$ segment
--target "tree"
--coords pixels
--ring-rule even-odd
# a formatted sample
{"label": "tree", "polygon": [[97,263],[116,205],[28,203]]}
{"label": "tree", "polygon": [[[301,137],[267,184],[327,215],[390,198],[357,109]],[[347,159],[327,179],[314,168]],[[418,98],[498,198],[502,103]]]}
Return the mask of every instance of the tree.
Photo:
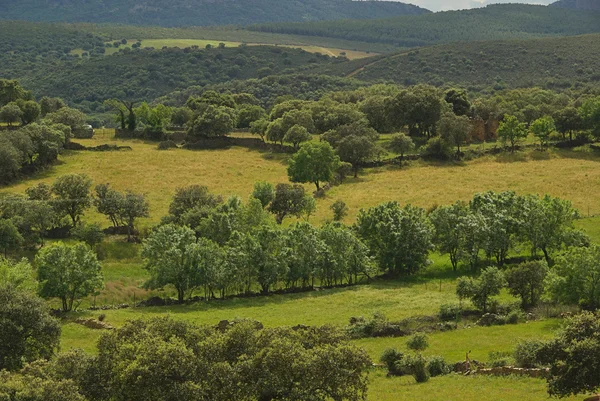
{"label": "tree", "polygon": [[63,107],[55,112],[46,115],[44,118],[54,124],[62,124],[67,126],[71,128],[72,132],[74,132],[79,129],[86,124],[87,116],[82,112],[76,109],[71,108],[67,107]]}
{"label": "tree", "polygon": [[415,144],[411,138],[405,134],[401,133],[392,136],[389,145],[390,151],[400,154],[401,158],[403,159],[405,154],[411,151],[415,148]]}
{"label": "tree", "polygon": [[102,243],[105,237],[103,232],[99,224],[96,223],[92,224],[82,224],[77,227],[71,232],[73,237],[78,240],[87,244],[91,249],[95,249],[98,244]]}
{"label": "tree", "polygon": [[97,259],[96,254],[83,243],[69,245],[59,242],[43,248],[35,257],[35,264],[37,268],[38,278],[41,284],[40,289],[40,295],[45,298],[58,297],[62,303],[62,311],[67,312],[73,310],[74,302],[103,288],[103,277],[101,271],[101,266]]}
{"label": "tree", "polygon": [[13,250],[18,248],[22,244],[24,240],[16,227],[11,220],[5,219],[0,219],[0,248],[6,258],[9,250]]}
{"label": "tree", "polygon": [[209,208],[213,208],[222,203],[223,201],[222,197],[211,194],[206,186],[192,185],[187,187],[177,188],[174,198],[169,207],[169,214],[175,217],[176,221],[180,221],[186,213],[195,209]]}
{"label": "tree", "polygon": [[600,136],[600,96],[588,99],[582,105],[579,110],[579,114],[582,120],[585,127],[591,130],[596,137]]}
{"label": "tree", "polygon": [[458,267],[460,249],[463,244],[463,232],[458,229],[463,218],[468,215],[469,211],[468,206],[463,202],[459,201],[454,204],[449,206],[442,206],[437,208],[429,215],[429,219],[434,228],[433,242],[441,254],[449,254],[451,263],[454,271],[456,271]]}
{"label": "tree", "polygon": [[552,117],[546,116],[533,121],[530,127],[530,132],[540,140],[540,144],[542,149],[547,146],[551,134],[556,131],[555,123]]}
{"label": "tree", "polygon": [[338,144],[337,148],[337,152],[341,161],[351,163],[353,167],[354,178],[358,178],[358,171],[361,165],[362,164],[373,159],[379,154],[380,148],[370,138],[363,136],[356,136],[352,135],[342,139]]}
{"label": "tree", "polygon": [[523,237],[530,242],[532,255],[535,256],[538,250],[542,251],[549,266],[551,263],[550,253],[555,250],[559,249],[562,245],[574,231],[573,226],[573,222],[578,216],[578,212],[574,209],[569,201],[551,197],[547,195],[542,198],[532,195],[524,197],[523,210]]}
{"label": "tree", "polygon": [[143,194],[137,194],[130,191],[127,191],[123,199],[120,212],[123,221],[126,223],[128,236],[128,240],[131,240],[131,236],[135,231],[135,220],[139,218],[149,217],[149,205]]}
{"label": "tree", "polygon": [[318,192],[320,188],[320,183],[326,181],[330,181],[339,165],[340,159],[335,153],[331,145],[325,142],[309,143],[302,145],[299,151],[290,159],[288,169],[288,174],[290,181],[302,183],[314,183]]}
{"label": "tree", "polygon": [[85,175],[73,174],[69,174],[58,177],[52,186],[52,192],[57,198],[53,200],[53,204],[59,216],[68,215],[72,221],[72,227],[76,227],[86,209],[91,205],[90,189],[93,182]]}
{"label": "tree", "polygon": [[149,271],[150,277],[145,286],[152,289],[162,288],[167,285],[173,285],[177,291],[179,303],[181,303],[203,284],[201,272],[198,268],[197,262],[196,239],[194,231],[187,227],[181,227],[170,224],[158,227],[149,237],[143,241],[142,250],[142,256],[146,261],[144,268]]}
{"label": "tree", "polygon": [[265,141],[265,136],[267,135],[267,131],[270,124],[269,120],[268,120],[264,118],[251,122],[250,125],[250,132],[255,135],[258,135],[263,142]]}
{"label": "tree", "polygon": [[554,114],[554,118],[556,126],[556,130],[562,134],[564,139],[568,133],[569,135],[569,141],[573,142],[573,132],[582,129],[583,123],[577,109],[573,107],[566,107],[566,108],[559,110]]}
{"label": "tree", "polygon": [[23,115],[23,113],[19,107],[16,103],[10,103],[0,108],[0,121],[7,123],[9,127],[10,126],[19,121]]}
{"label": "tree", "polygon": [[348,208],[345,202],[341,200],[336,200],[330,207],[333,213],[333,220],[336,221],[341,221],[347,216],[348,212]]}
{"label": "tree", "polygon": [[108,99],[103,103],[108,107],[114,109],[118,114],[118,121],[122,130],[127,130],[131,132],[134,132],[137,126],[137,117],[135,113],[135,106],[136,102],[132,101],[127,101],[116,99]]}
{"label": "tree", "polygon": [[[31,293],[8,286],[0,286],[0,338],[0,369],[17,370],[22,367],[23,363],[32,362],[39,359],[50,359],[59,347],[61,330],[59,322],[50,315],[48,307],[43,300]],[[5,383],[1,378],[0,382]]]}
{"label": "tree", "polygon": [[471,108],[471,105],[468,99],[468,96],[465,90],[459,89],[450,89],[445,95],[444,100],[448,103],[452,105],[453,113],[457,116],[464,116],[468,114]]}
{"label": "tree", "polygon": [[435,133],[435,128],[440,118],[442,110],[442,102],[437,88],[429,85],[417,85],[409,89],[403,90],[389,101],[388,106],[388,112],[393,120],[393,124],[395,128],[400,129],[407,125],[410,134],[423,135],[430,137]]}
{"label": "tree", "polygon": [[511,152],[514,152],[517,146],[521,141],[527,137],[527,128],[525,123],[520,123],[517,117],[508,114],[500,124],[497,132],[499,137],[504,144],[510,143]]}
{"label": "tree", "polygon": [[443,114],[438,124],[438,131],[441,137],[457,148],[457,154],[460,155],[460,147],[469,140],[471,127],[469,118],[463,115],[458,116],[451,112]]}
{"label": "tree", "polygon": [[39,117],[41,113],[41,108],[39,104],[34,101],[22,101],[18,103],[18,104],[22,112],[21,118],[23,125],[26,125],[36,121]]}
{"label": "tree", "polygon": [[198,115],[188,129],[188,134],[198,137],[214,138],[215,137],[222,137],[232,132],[236,125],[236,113],[234,109],[228,107],[208,105],[200,115]]}
{"label": "tree", "polygon": [[460,299],[468,298],[471,299],[472,303],[485,314],[488,309],[490,298],[499,294],[506,284],[504,273],[495,267],[490,267],[482,271],[480,277],[476,280],[465,278],[459,278],[456,291],[457,295]]}
{"label": "tree", "polygon": [[58,98],[43,97],[40,101],[41,112],[41,116],[44,117],[48,114],[53,113],[66,106],[66,105],[62,99]]}
{"label": "tree", "polygon": [[284,141],[292,144],[295,150],[299,150],[298,149],[301,143],[309,141],[313,138],[306,128],[300,125],[293,125],[287,132],[284,137]]}
{"label": "tree", "polygon": [[254,189],[252,195],[255,198],[259,200],[263,208],[267,207],[275,197],[275,191],[273,185],[267,182],[261,182],[263,181],[254,183]]}
{"label": "tree", "polygon": [[14,80],[0,79],[0,107],[1,107],[12,102],[15,102],[21,99],[26,100],[30,100],[32,96],[31,92],[27,91],[20,85],[18,81]]}
{"label": "tree", "polygon": [[589,310],[596,310],[600,305],[600,258],[600,247],[593,245],[588,248],[572,248],[563,256],[557,259],[556,264],[549,272],[547,282],[547,290],[553,300],[559,302],[566,304],[577,305]]}
{"label": "tree", "polygon": [[529,261],[508,269],[505,274],[508,290],[513,296],[517,296],[521,298],[523,308],[535,307],[539,301],[544,290],[544,282],[549,269],[545,262],[537,261]]}
{"label": "tree", "polygon": [[266,119],[266,114],[265,110],[261,106],[249,104],[245,104],[238,108],[238,114],[237,127],[243,129],[252,127],[252,123],[261,120]]}
{"label": "tree", "polygon": [[0,289],[10,288],[21,291],[27,291],[33,293],[37,290],[38,283],[35,277],[35,272],[29,261],[25,258],[18,262],[0,257]]}
{"label": "tree", "polygon": [[0,136],[0,183],[8,183],[17,177],[22,166],[22,154],[13,145],[8,139],[1,135]]}
{"label": "tree", "polygon": [[96,195],[93,200],[94,205],[99,213],[107,216],[115,229],[123,225],[123,217],[121,211],[124,200],[122,194],[114,189],[110,188],[109,184],[99,184],[95,187]]}
{"label": "tree", "polygon": [[388,202],[366,210],[360,210],[355,227],[356,231],[360,237],[370,249],[372,254],[377,260],[381,271],[386,271],[393,276],[414,274],[427,264],[429,252],[433,249],[432,238],[433,232],[423,209],[408,205],[403,208],[396,202]]}
{"label": "tree", "polygon": [[266,138],[270,141],[275,143],[279,142],[281,145],[287,132],[284,128],[283,119],[279,118],[269,123],[269,124],[266,130]]}
{"label": "tree", "polygon": [[300,217],[304,211],[305,207],[305,192],[304,187],[300,185],[278,184],[275,190],[275,196],[268,208],[271,213],[275,214],[276,221],[278,224],[282,224],[284,218],[289,215]]}
{"label": "tree", "polygon": [[193,112],[189,108],[185,107],[176,108],[172,109],[171,122],[174,125],[180,127],[184,127],[188,122],[192,120],[193,116]]}
{"label": "tree", "polygon": [[600,352],[600,318],[597,313],[586,312],[567,319],[565,327],[558,333],[554,339],[543,345],[538,354],[542,363],[550,365],[549,377],[547,378],[549,395],[559,397],[565,397],[585,393],[595,393],[600,387],[600,378],[598,374],[600,370],[600,362],[597,357]]}

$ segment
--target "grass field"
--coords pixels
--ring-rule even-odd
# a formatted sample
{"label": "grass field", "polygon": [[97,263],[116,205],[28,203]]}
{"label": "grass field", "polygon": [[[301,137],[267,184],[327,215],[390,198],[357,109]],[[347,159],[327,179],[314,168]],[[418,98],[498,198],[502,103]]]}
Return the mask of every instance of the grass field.
{"label": "grass field", "polygon": [[[204,48],[208,45],[215,47],[222,43],[227,47],[239,47],[243,42],[212,39],[168,39],[145,39],[141,40],[141,48],[149,48],[162,49],[163,47],[176,48],[186,48],[196,46],[200,48]],[[345,55],[349,60],[359,59],[373,56],[377,54],[364,51],[353,50],[320,46],[319,45],[295,43],[287,44],[265,42],[245,43],[250,46],[269,45],[291,48],[299,48],[311,53],[316,53],[325,54],[334,57]],[[127,45],[123,45],[119,48],[111,47],[107,47],[104,55],[111,55],[124,48],[130,48],[138,40],[128,40]],[[70,53],[80,55],[84,53],[84,49],[75,49]]]}

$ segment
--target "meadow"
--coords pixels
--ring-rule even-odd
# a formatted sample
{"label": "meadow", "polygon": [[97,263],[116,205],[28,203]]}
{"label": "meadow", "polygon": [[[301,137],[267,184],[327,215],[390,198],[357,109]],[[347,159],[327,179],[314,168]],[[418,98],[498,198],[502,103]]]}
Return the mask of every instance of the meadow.
{"label": "meadow", "polygon": [[[310,220],[317,225],[331,219],[329,205],[337,199],[343,199],[351,209],[346,224],[353,221],[359,209],[390,200],[426,207],[470,199],[474,193],[486,190],[514,190],[520,193],[547,193],[569,199],[586,216],[599,213],[600,189],[599,156],[587,149],[530,151],[493,156],[447,165],[418,161],[403,167],[384,167],[362,171],[358,179],[348,179],[318,201],[317,214]],[[63,321],[62,350],[80,348],[93,353],[101,332],[74,323],[75,318],[105,316],[105,321],[118,327],[127,320],[168,315],[200,324],[213,325],[224,319],[251,318],[270,326],[316,325],[331,324],[342,327],[354,316],[370,317],[379,311],[391,320],[435,315],[443,303],[456,302],[455,290],[456,279],[463,271],[453,273],[446,255],[431,254],[433,264],[416,276],[392,281],[376,280],[364,285],[303,293],[249,298],[235,298],[182,305],[75,312]],[[156,143],[137,140],[116,140],[111,130],[100,130],[93,139],[76,141],[88,146],[109,143],[132,147],[131,151],[109,152],[65,151],[58,164],[31,178],[3,188],[1,192],[20,192],[39,182],[51,183],[59,174],[86,173],[95,183],[108,182],[119,190],[131,189],[146,194],[151,206],[151,217],[141,222],[142,229],[148,229],[167,213],[169,203],[176,188],[192,184],[207,185],[213,193],[248,197],[255,181],[287,182],[285,155],[237,147],[221,150],[199,151],[182,150],[158,151]],[[412,378],[387,378],[383,369],[373,369],[368,400],[477,400],[483,395],[501,400],[548,400],[544,381],[537,379],[448,376],[434,379],[425,384],[416,384]],[[485,327],[470,326],[468,322],[460,322],[458,331],[431,334],[428,355],[441,355],[452,363],[463,359],[466,351],[472,351],[471,358],[487,362],[490,352],[511,352],[519,338],[550,338],[560,327],[560,320],[546,319],[516,325]],[[140,245],[125,243],[121,237],[110,237],[104,247],[103,273],[105,277],[105,288],[98,296],[85,299],[81,306],[129,304],[151,296],[171,296],[169,290],[146,291],[140,287],[147,278],[139,252]],[[405,350],[405,338],[370,338],[353,341],[356,345],[364,348],[375,362],[387,346]],[[589,217],[576,223],[595,239],[599,237],[597,218]],[[90,209],[85,216],[86,221],[108,224],[101,215]],[[502,300],[515,301],[508,294],[502,293]]]}

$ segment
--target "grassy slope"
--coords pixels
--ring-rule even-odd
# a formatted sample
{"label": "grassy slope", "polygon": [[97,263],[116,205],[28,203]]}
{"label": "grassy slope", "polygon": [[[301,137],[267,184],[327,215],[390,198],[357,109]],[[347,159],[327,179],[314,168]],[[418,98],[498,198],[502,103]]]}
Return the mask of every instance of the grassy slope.
{"label": "grassy slope", "polygon": [[538,86],[552,88],[570,87],[577,83],[600,85],[600,73],[596,67],[600,64],[600,34],[573,37],[527,40],[460,43],[447,44],[363,60],[332,66],[330,72],[340,75],[367,81],[386,80],[404,84],[421,83],[430,83],[435,85],[456,84],[472,89],[491,87],[498,89],[505,87],[523,87]]}

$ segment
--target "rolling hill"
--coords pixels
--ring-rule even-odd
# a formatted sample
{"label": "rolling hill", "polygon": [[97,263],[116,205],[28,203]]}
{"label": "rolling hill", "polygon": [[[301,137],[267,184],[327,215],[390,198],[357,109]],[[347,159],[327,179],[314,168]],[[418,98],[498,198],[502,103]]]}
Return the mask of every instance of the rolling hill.
{"label": "rolling hill", "polygon": [[571,9],[582,10],[591,10],[600,11],[600,2],[596,0],[560,0],[551,4],[551,6]]}
{"label": "rolling hill", "polygon": [[370,82],[389,81],[407,85],[419,83],[428,83],[438,86],[456,84],[474,91],[537,86],[550,89],[560,89],[573,88],[583,85],[600,86],[600,73],[597,67],[600,63],[600,33],[573,37],[479,42],[467,42],[447,44],[354,61],[327,67],[328,73]]}
{"label": "rolling hill", "polygon": [[145,25],[154,25],[170,27],[175,26],[242,25],[264,22],[279,21],[301,21],[330,20],[346,18],[381,18],[389,16],[430,13],[425,9],[411,5],[393,1],[314,0],[279,1],[274,0],[112,0],[22,0],[4,2],[0,19],[13,20],[111,23]]}
{"label": "rolling hill", "polygon": [[513,4],[504,4],[469,10],[443,12],[416,16],[403,16],[371,21],[352,20],[323,22],[279,23],[262,24],[249,27],[249,29],[266,32],[337,38],[367,42],[392,44],[401,47],[414,47],[461,41],[474,41],[539,38],[544,37],[577,35],[600,32],[600,14],[583,11],[567,10],[554,7]]}

